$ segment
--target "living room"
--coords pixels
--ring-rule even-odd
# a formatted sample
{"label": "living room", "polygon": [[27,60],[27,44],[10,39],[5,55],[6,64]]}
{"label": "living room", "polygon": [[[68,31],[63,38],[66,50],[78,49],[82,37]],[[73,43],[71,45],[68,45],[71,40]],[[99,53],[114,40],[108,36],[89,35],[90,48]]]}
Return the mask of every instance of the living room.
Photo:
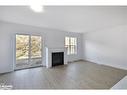
{"label": "living room", "polygon": [[38,11],[32,7],[26,6],[0,6],[0,31],[0,41],[1,45],[0,50],[0,84],[8,86],[0,89],[127,89],[127,55],[126,51],[127,45],[127,32],[126,34],[127,26],[127,7],[125,6],[45,6],[41,7],[42,10]]}

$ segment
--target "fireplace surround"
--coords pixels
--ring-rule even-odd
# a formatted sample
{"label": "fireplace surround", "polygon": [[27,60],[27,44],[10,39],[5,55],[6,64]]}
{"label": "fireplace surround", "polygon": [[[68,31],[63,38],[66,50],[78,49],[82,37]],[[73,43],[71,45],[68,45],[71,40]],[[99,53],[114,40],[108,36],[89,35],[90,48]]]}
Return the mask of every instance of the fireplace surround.
{"label": "fireplace surround", "polygon": [[46,46],[46,67],[49,68],[59,65],[63,65],[67,64],[67,53],[66,48],[47,48]]}

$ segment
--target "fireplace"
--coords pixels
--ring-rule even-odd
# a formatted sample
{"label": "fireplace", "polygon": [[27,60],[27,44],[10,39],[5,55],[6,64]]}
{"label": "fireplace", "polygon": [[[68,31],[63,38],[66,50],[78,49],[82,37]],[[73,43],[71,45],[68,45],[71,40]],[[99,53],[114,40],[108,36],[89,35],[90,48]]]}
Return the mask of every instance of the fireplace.
{"label": "fireplace", "polygon": [[54,66],[61,65],[67,65],[67,52],[66,48],[56,47],[58,48],[47,48],[46,46],[45,50],[46,50],[45,54],[46,52],[46,58],[45,56],[46,60],[45,58],[46,66],[48,68],[50,68]]}
{"label": "fireplace", "polygon": [[53,66],[64,65],[64,52],[53,52],[52,55],[52,68]]}

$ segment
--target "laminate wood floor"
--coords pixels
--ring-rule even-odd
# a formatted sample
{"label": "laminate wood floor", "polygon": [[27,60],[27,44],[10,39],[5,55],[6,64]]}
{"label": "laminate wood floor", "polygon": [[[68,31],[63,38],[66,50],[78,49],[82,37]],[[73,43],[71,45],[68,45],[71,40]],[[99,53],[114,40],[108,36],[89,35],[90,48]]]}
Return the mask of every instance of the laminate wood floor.
{"label": "laminate wood floor", "polygon": [[0,77],[0,83],[3,83],[7,85],[12,85],[13,87],[13,89],[109,89],[113,86],[125,76],[127,75],[127,71],[125,70],[115,68],[107,66],[95,64],[95,63],[84,61],[78,61],[80,62],[76,62],[70,63],[67,65],[58,66],[53,68],[48,69],[44,67],[33,68],[29,69],[21,70],[5,74],[1,74]]}

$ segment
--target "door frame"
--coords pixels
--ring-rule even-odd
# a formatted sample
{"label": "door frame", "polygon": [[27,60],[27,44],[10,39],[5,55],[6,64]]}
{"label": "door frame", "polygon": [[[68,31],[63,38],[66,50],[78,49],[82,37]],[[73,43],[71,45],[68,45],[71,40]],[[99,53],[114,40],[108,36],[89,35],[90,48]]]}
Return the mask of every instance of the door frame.
{"label": "door frame", "polygon": [[[38,66],[42,66],[43,64],[42,65],[43,59],[43,47],[44,49],[43,44],[42,36],[37,34],[33,34],[21,33],[15,33],[14,37],[15,35],[14,39],[15,37],[14,42],[14,65],[13,66],[14,70],[15,70],[26,69],[34,67],[39,67],[37,66],[31,66],[27,65],[29,66],[22,68],[18,69],[20,68],[17,69],[16,66],[16,35],[28,35],[29,37],[29,47],[31,47],[31,36],[40,36],[41,38],[41,64]],[[30,57],[31,53],[31,48],[29,48],[28,60],[28,64],[30,64],[31,56]]]}

